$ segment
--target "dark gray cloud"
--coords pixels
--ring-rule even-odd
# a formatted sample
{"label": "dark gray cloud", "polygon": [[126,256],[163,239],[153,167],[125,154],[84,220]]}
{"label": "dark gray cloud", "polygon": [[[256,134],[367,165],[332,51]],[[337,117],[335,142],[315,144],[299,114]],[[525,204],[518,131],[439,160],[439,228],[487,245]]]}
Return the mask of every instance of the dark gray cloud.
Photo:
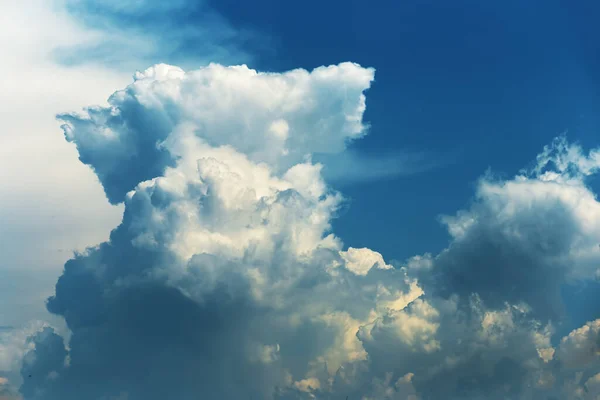
{"label": "dark gray cloud", "polygon": [[33,342],[35,348],[26,353],[23,362],[21,373],[24,379],[24,382],[20,390],[22,395],[26,398],[37,398],[45,396],[47,391],[52,389],[54,385],[54,381],[63,371],[65,367],[66,358],[68,354],[62,337],[55,333],[53,329],[49,327],[45,327],[29,339]]}

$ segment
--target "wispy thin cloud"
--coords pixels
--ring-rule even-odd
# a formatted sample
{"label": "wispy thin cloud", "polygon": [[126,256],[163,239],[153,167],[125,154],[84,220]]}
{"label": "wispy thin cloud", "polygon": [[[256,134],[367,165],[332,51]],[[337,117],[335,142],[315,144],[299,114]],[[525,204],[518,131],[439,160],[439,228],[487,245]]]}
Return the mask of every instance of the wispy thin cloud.
{"label": "wispy thin cloud", "polygon": [[376,153],[368,153],[355,149],[349,149],[345,152],[334,154],[316,154],[312,159],[324,165],[323,172],[325,179],[337,185],[346,185],[411,175],[427,172],[450,164],[456,161],[456,153],[439,154],[425,151],[403,151]]}
{"label": "wispy thin cloud", "polygon": [[124,0],[120,1],[104,0],[66,0],[66,10],[90,31],[97,35],[94,41],[74,46],[62,46],[55,49],[53,53],[56,61],[66,65],[76,65],[92,63],[122,70],[144,69],[149,65],[159,62],[165,62],[179,65],[185,68],[195,67],[213,62],[232,64],[248,63],[252,61],[252,55],[246,52],[244,45],[249,41],[260,41],[265,39],[259,32],[237,29],[215,11],[204,1],[181,0],[166,2]]}

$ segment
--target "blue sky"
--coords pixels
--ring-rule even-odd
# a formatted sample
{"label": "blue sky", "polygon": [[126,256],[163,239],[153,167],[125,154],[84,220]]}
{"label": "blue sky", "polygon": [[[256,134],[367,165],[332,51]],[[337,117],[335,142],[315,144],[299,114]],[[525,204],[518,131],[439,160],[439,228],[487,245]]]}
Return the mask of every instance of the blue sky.
{"label": "blue sky", "polygon": [[[337,398],[348,394],[362,399],[486,398],[589,398],[600,393],[600,224],[599,181],[600,81],[600,6],[591,1],[478,2],[406,1],[207,1],[28,0],[22,5],[0,5],[9,22],[1,30],[0,50],[10,56],[0,72],[13,78],[0,105],[7,112],[1,142],[0,238],[6,249],[0,262],[0,400],[92,398],[130,399],[180,398],[201,393],[212,400],[245,394],[274,399]],[[242,64],[269,75],[254,75],[246,69],[221,67]],[[595,352],[582,354],[582,345],[591,345]],[[148,376],[130,371],[147,367]],[[74,367],[63,365],[67,353]]]}

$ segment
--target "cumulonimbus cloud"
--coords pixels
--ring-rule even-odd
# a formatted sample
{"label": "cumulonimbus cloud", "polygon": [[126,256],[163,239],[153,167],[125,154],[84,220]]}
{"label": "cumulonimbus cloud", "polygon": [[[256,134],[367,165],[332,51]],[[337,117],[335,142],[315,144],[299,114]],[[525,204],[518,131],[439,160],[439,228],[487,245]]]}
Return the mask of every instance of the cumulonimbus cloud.
{"label": "cumulonimbus cloud", "polygon": [[[555,298],[559,285],[574,279],[594,279],[600,255],[596,240],[600,239],[600,206],[582,178],[596,169],[597,151],[587,155],[560,139],[543,153],[556,164],[551,168],[533,169],[509,181],[482,178],[472,207],[444,220],[452,237],[451,245],[439,255],[415,257],[398,269],[387,263],[381,254],[366,248],[346,249],[329,226],[343,198],[323,181],[320,164],[311,162],[312,153],[341,153],[348,142],[364,136],[365,93],[374,78],[374,70],[350,62],[309,71],[297,70],[281,73],[259,73],[244,66],[226,67],[214,64],[194,72],[162,64],[136,74],[133,84],[111,96],[108,107],[90,107],[80,114],[61,114],[66,138],[76,144],[81,161],[94,169],[111,203],[125,203],[125,216],[108,241],[68,261],[47,306],[50,311],[64,317],[72,335],[67,345],[48,328],[34,337],[35,348],[24,358],[23,373],[33,371],[20,390],[26,399],[178,399],[199,398],[322,399],[352,398],[373,399],[526,399],[591,392],[597,385],[598,353],[592,354],[583,364],[573,347],[594,340],[590,331],[576,331],[555,349],[550,342],[562,309]],[[563,168],[564,154],[578,155]]]}

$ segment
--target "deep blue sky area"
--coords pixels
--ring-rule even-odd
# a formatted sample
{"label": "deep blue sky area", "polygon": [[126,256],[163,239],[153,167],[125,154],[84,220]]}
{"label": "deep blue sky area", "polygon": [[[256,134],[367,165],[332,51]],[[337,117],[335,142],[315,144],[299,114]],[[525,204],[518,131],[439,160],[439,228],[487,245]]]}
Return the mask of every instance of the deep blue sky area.
{"label": "deep blue sky area", "polygon": [[377,68],[376,82],[368,93],[366,119],[373,126],[369,136],[359,142],[360,150],[366,152],[403,150],[428,151],[451,160],[448,165],[420,174],[345,186],[342,191],[352,200],[351,206],[335,223],[335,231],[351,246],[367,246],[382,252],[387,258],[402,259],[424,251],[436,252],[446,244],[447,236],[435,216],[453,212],[467,204],[473,192],[475,180],[489,167],[496,173],[511,175],[532,162],[538,152],[556,136],[566,131],[569,139],[578,141],[585,146],[596,145],[600,124],[600,45],[600,3],[589,1],[570,2],[557,0],[484,2],[471,0],[456,2],[432,1],[326,1],[308,0],[303,2],[215,0],[211,4],[236,27],[258,31],[272,37],[271,43],[247,43],[253,53],[258,55],[253,68],[277,71],[300,67],[310,68],[349,60]]}

